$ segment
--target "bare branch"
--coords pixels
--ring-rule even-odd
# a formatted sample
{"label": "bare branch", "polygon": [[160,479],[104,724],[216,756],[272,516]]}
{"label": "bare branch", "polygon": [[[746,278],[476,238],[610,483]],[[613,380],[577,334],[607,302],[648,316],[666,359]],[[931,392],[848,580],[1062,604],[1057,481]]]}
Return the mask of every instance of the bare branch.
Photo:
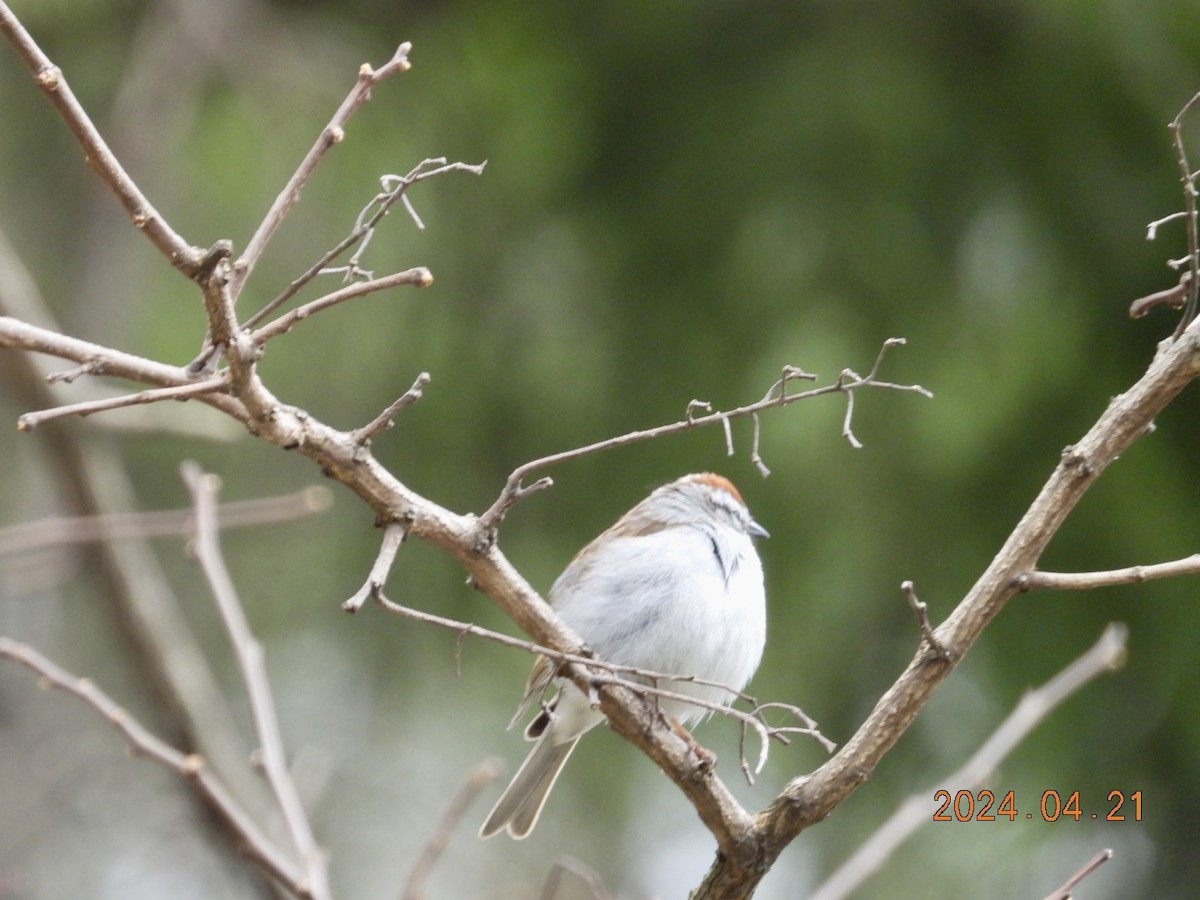
{"label": "bare branch", "polygon": [[1021,590],[1088,590],[1105,587],[1135,584],[1157,579],[1200,574],[1200,553],[1185,558],[1164,563],[1088,573],[1058,573],[1035,570],[1018,576],[1017,586]]}
{"label": "bare branch", "polygon": [[1100,851],[1096,854],[1077,872],[1073,875],[1058,889],[1047,896],[1044,900],[1071,900],[1073,889],[1103,864],[1113,857],[1113,850],[1109,848]]}
{"label": "bare branch", "polygon": [[[115,513],[76,517],[56,517],[0,528],[0,559],[78,543],[175,536],[188,537],[195,533],[195,517],[193,509],[150,512]],[[314,486],[288,495],[222,504],[217,509],[217,526],[222,529],[248,527],[290,521],[327,510],[332,502],[332,493],[325,486]]]}
{"label": "bare branch", "polygon": [[260,748],[263,771],[277,802],[289,835],[305,869],[305,880],[313,896],[319,900],[329,897],[328,875],[324,853],[316,843],[288,767],[261,645],[252,633],[219,549],[216,520],[216,495],[219,478],[203,473],[195,463],[184,463],[181,472],[195,503],[196,515],[196,556],[212,592],[233,647],[246,688]]}
{"label": "bare branch", "polygon": [[1170,222],[1185,218],[1188,214],[1184,211],[1180,211],[1168,215],[1152,222],[1148,223],[1147,230],[1146,240],[1151,241],[1156,240],[1158,228]]}
{"label": "bare branch", "polygon": [[[335,271],[329,268],[330,264],[355,243],[362,242],[346,266],[341,268],[349,280],[360,274],[371,276],[360,268],[361,258],[379,222],[385,217],[396,202],[402,200],[412,215],[416,218],[406,194],[408,188],[417,182],[451,171],[462,171],[474,174],[482,174],[484,164],[474,165],[459,162],[449,163],[443,158],[425,159],[405,176],[388,175],[380,179],[386,191],[375,196],[360,213],[351,232],[328,251],[282,292],[245,321],[245,327],[252,327],[289,300],[317,276]],[[424,227],[417,217],[418,227]],[[375,212],[369,214],[374,206]]]}
{"label": "bare branch", "polygon": [[857,731],[829,761],[807,776],[795,778],[759,817],[759,830],[742,845],[719,855],[693,896],[699,899],[722,896],[748,896],[766,868],[798,834],[830,813],[867,779],[986,627],[1020,589],[1021,575],[1032,571],[1045,548],[1085,493],[1111,462],[1146,433],[1153,420],[1200,372],[1200,326],[1192,325],[1181,339],[1163,343],[1144,376],[1110,402],[1109,406],[1077,444],[1067,448],[1054,472],[980,578],[934,634],[953,657],[944,659],[923,644],[906,669],[880,699]]}
{"label": "bare branch", "polygon": [[403,893],[403,900],[422,900],[426,896],[425,884],[448,845],[453,832],[474,801],[483,790],[503,772],[503,762],[497,758],[486,758],[474,768],[445,811],[433,835],[413,867]]}
{"label": "bare branch", "polygon": [[[0,316],[0,346],[42,353],[82,363],[101,359],[106,374],[160,387],[196,385],[195,377],[184,368],[168,365],[65,335],[6,316]],[[221,410],[242,421],[247,417],[244,407],[237,399],[221,393],[209,393],[199,397],[202,401]]]}
{"label": "bare branch", "polygon": [[[491,531],[497,527],[511,508],[529,493],[550,486],[553,482],[547,477],[528,487],[522,485],[522,480],[533,472],[570,460],[638,442],[687,431],[719,422],[726,428],[727,446],[732,446],[728,433],[729,420],[755,415],[763,410],[786,406],[799,401],[834,393],[845,393],[851,402],[855,391],[864,388],[882,388],[916,393],[932,398],[932,393],[919,385],[901,385],[878,381],[876,376],[888,349],[905,344],[904,338],[892,338],[885,341],[869,374],[865,378],[847,369],[831,384],[792,394],[786,392],[786,384],[792,380],[811,380],[816,377],[796,367],[785,366],[781,378],[772,385],[761,400],[735,409],[696,416],[697,401],[689,402],[684,420],[644,430],[631,432],[574,449],[553,454],[525,463],[511,473],[499,497],[479,519],[481,528]],[[846,420],[847,435],[853,445],[860,446],[849,432],[849,410]]]}
{"label": "bare branch", "polygon": [[[753,428],[753,435],[751,452],[750,457],[751,461],[756,467],[764,479],[770,475],[770,469],[766,466],[761,457],[760,451],[761,431],[761,422],[758,413],[752,414]],[[729,442],[729,455],[733,454],[732,446]],[[728,419],[725,420],[727,431],[728,433]]]}
{"label": "bare branch", "polygon": [[434,281],[428,268],[418,267],[375,279],[356,283],[305,304],[254,331],[253,340],[260,347],[272,338],[288,332],[300,321],[314,314],[346,301],[375,292],[402,285],[413,285],[417,287],[427,287]]}
{"label": "bare branch", "polygon": [[1041,687],[1026,693],[1011,713],[961,768],[928,790],[912,795],[819,887],[809,900],[837,900],[852,893],[892,855],[896,849],[931,819],[929,809],[936,790],[972,790],[986,782],[1010,753],[1030,732],[1067,699],[1100,674],[1116,670],[1124,663],[1127,631],[1124,625],[1110,624],[1092,647]]}
{"label": "bare branch", "polygon": [[203,380],[175,386],[147,390],[120,396],[77,403],[24,414],[18,418],[17,428],[22,431],[31,431],[44,421],[73,416],[85,417],[94,413],[167,400],[182,401],[225,390],[227,383],[224,375],[217,375]]}
{"label": "bare branch", "polygon": [[0,30],[12,45],[39,87],[67,125],[84,152],[86,160],[102,181],[115,195],[128,214],[135,228],[144,233],[174,267],[192,279],[204,257],[204,250],[189,244],[171,228],[123,168],[73,93],[62,72],[43,52],[5,3],[0,2]]}
{"label": "bare branch", "polygon": [[144,756],[177,773],[193,784],[243,840],[250,855],[298,897],[313,897],[305,875],[264,833],[200,755],[183,753],[160,739],[148,730],[126,710],[88,679],[72,675],[30,647],[0,635],[0,658],[9,658],[38,674],[44,684],[76,697],[97,711],[126,738],[135,754]]}
{"label": "bare branch", "polygon": [[342,609],[348,612],[357,612],[369,597],[377,596],[381,593],[393,565],[397,553],[405,537],[405,529],[399,523],[390,523],[385,528],[381,548],[366,581],[356,593],[342,603]]}
{"label": "bare branch", "polygon": [[231,296],[236,299],[266,246],[290,209],[299,198],[301,191],[327,152],[344,138],[346,125],[355,112],[370,99],[371,88],[394,73],[406,71],[411,67],[407,59],[412,45],[406,41],[399,45],[390,60],[378,70],[365,63],[360,68],[355,84],[318,137],[270,208],[248,243],[244,252],[233,267]]}
{"label": "bare branch", "polygon": [[912,581],[906,580],[900,586],[915,616],[923,638],[928,645],[943,658],[950,659],[950,653],[938,640],[929,621],[927,605],[918,598]]}
{"label": "bare branch", "polygon": [[1197,311],[1198,294],[1200,294],[1200,227],[1197,220],[1196,188],[1192,171],[1185,150],[1182,134],[1183,120],[1200,99],[1200,92],[1186,103],[1169,126],[1173,145],[1176,152],[1184,198],[1188,256],[1188,274],[1190,275],[1184,309],[1174,335],[1177,340],[1194,318]]}
{"label": "bare branch", "polygon": [[1167,306],[1177,309],[1183,308],[1185,304],[1191,279],[1190,271],[1184,273],[1176,286],[1141,297],[1132,302],[1129,309],[1129,317],[1135,319],[1142,318],[1152,310],[1160,306]]}
{"label": "bare branch", "polygon": [[[797,707],[780,703],[758,704],[756,699],[725,684],[685,674],[664,673],[606,662],[595,657],[558,651],[527,640],[516,638],[473,624],[450,619],[401,605],[387,598],[380,587],[373,586],[376,570],[383,565],[387,544],[385,535],[385,545],[366,585],[343,605],[343,609],[354,613],[362,605],[361,594],[368,590],[385,610],[408,618],[454,631],[461,637],[471,635],[551,659],[564,666],[575,665],[587,668],[586,683],[591,692],[603,686],[617,686],[629,689],[639,696],[678,701],[731,718],[757,733],[761,741],[759,758],[752,774],[743,754],[741,766],[751,784],[766,762],[769,740],[774,739],[787,744],[786,734],[804,734],[814,738],[830,753],[837,747],[820,733],[813,720]],[[691,683],[723,689],[732,699],[746,701],[753,709],[748,713],[728,705],[661,688],[661,682],[681,684]],[[764,713],[768,710],[783,710],[804,723],[800,726],[775,726],[765,722]]]}
{"label": "bare branch", "polygon": [[429,372],[421,372],[409,389],[367,425],[353,432],[354,441],[364,447],[379,432],[393,427],[395,416],[403,409],[418,402],[422,398],[424,389],[432,381]]}

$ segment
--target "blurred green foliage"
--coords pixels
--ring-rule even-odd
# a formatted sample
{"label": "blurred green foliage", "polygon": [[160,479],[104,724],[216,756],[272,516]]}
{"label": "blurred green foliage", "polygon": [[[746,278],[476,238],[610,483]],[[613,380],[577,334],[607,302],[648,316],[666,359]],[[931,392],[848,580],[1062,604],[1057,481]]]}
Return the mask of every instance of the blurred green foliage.
{"label": "blurred green foliage", "polygon": [[[772,616],[767,656],[754,691],[801,705],[843,743],[917,648],[918,635],[897,585],[909,578],[940,621],[990,560],[1067,445],[1141,372],[1174,323],[1166,312],[1131,323],[1127,303],[1174,281],[1163,260],[1186,253],[1179,225],[1147,244],[1144,226],[1182,204],[1166,123],[1200,86],[1200,19],[1184,0],[683,3],[141,2],[13,3],[167,220],[196,245],[231,237],[240,248],[365,61],[382,64],[400,40],[413,40],[412,70],[380,86],[320,168],[246,289],[243,312],[272,297],[348,230],[386,172],[405,172],[427,156],[488,163],[483,177],[451,174],[412,189],[425,231],[397,209],[374,238],[365,263],[378,273],[427,264],[435,284],[337,307],[270,345],[262,369],[276,394],[340,428],[362,425],[428,370],[426,397],[374,442],[377,453],[409,486],[457,511],[486,509],[514,466],[537,456],[680,418],[694,396],[726,409],[758,398],[788,363],[832,380],[846,366],[864,373],[888,336],[909,339],[886,359],[884,377],[933,389],[935,400],[882,391],[859,396],[853,425],[864,450],[841,438],[842,400],[822,399],[763,417],[764,482],[749,462],[749,423],[736,423],[731,460],[719,430],[693,432],[569,463],[552,471],[557,486],[522,503],[504,524],[501,545],[542,590],[572,553],[654,485],[690,470],[718,469],[733,478],[773,537],[763,548]],[[760,896],[797,897],[831,871],[899,801],[958,767],[1030,686],[1047,680],[1117,619],[1131,625],[1129,665],[1075,697],[1014,754],[994,783],[1034,805],[1044,789],[1080,790],[1091,809],[1112,789],[1144,792],[1144,821],[1105,828],[1095,823],[933,825],[892,860],[864,897],[1043,897],[1104,845],[1118,855],[1086,883],[1086,897],[1193,897],[1200,794],[1199,612],[1191,579],[1081,594],[1017,596],[866,786],[785,854]],[[230,537],[225,547],[252,621],[265,638],[293,747],[328,760],[328,782],[314,813],[342,897],[394,894],[454,788],[477,758],[498,752],[516,763],[521,742],[503,730],[529,662],[521,655],[469,642],[455,679],[455,637],[369,611],[349,620],[337,608],[365,577],[379,538],[363,508],[343,491],[324,518]],[[0,223],[70,333],[181,364],[203,337],[199,297],[126,222],[8,47],[0,53]],[[560,853],[585,859],[621,897],[680,896],[704,871],[712,849],[685,802],[632,750],[601,734],[586,742],[530,842],[475,844],[464,827],[435,883],[446,896],[525,897]],[[1190,454],[1200,436],[1192,390],[1100,482],[1049,549],[1045,568],[1083,571],[1179,558],[1200,543]],[[90,806],[49,800],[36,828],[0,815],[0,858],[35,895],[153,896],[162,873],[192,871],[170,857],[136,867],[116,836],[56,867],[63,853],[111,826],[118,806],[90,787]],[[0,586],[0,630],[34,642],[123,695],[138,695],[118,628],[93,614],[86,566],[65,589],[29,595]],[[305,461],[246,439],[230,445],[144,437],[122,444],[144,509],[184,505],[177,463],[191,457],[222,476],[230,499],[292,490],[318,477]],[[411,606],[509,629],[447,557],[406,544],[389,590]],[[30,436],[2,436],[4,524],[55,509],[54,481]],[[196,626],[219,660],[227,654],[196,572],[166,541],[161,554]],[[816,746],[777,748],[759,786],[734,788],[753,807],[823,758]],[[735,783],[736,734],[720,720],[700,729]],[[0,720],[0,747],[26,747],[35,710]],[[64,711],[45,751],[82,739],[84,713]],[[3,753],[3,783],[15,790],[33,759]],[[117,757],[116,739],[97,725],[91,761]],[[0,701],[26,701],[21,676],[1,672]],[[138,847],[154,841],[127,812],[119,820]],[[0,390],[0,412],[10,422],[20,412]],[[120,784],[152,779],[134,763]]]}

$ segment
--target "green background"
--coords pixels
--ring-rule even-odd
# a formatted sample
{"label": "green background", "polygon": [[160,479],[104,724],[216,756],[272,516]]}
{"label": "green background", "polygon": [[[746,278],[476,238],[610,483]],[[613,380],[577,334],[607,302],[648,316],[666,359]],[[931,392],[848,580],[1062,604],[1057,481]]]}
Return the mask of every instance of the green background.
{"label": "green background", "polygon": [[[759,398],[788,363],[832,381],[844,367],[866,372],[886,337],[909,340],[886,359],[884,377],[931,388],[936,399],[879,391],[858,396],[855,451],[840,434],[844,400],[827,397],[763,416],[764,482],[750,462],[750,424],[735,422],[732,459],[717,428],[636,445],[556,467],[554,489],[529,498],[504,523],[500,546],[543,592],[574,551],[656,485],[689,471],[716,469],[734,480],[773,539],[761,545],[770,603],[769,646],[753,692],[800,705],[842,744],[916,650],[919,637],[898,585],[910,578],[939,622],[981,573],[1068,445],[1142,372],[1175,320],[1165,311],[1132,323],[1128,302],[1175,282],[1164,260],[1187,253],[1178,223],[1147,243],[1145,225],[1182,205],[1167,123],[1200,86],[1200,22],[1193,3],[1054,0],[963,2],[264,3],[27,1],[13,4],[158,209],[189,242],[245,241],[366,60],[381,66],[401,39],[413,41],[412,70],[379,86],[320,168],[248,284],[240,309],[255,310],[345,234],[385,173],[404,173],[428,156],[488,164],[482,177],[452,173],[411,190],[424,232],[397,209],[374,238],[364,263],[378,274],[426,264],[436,283],[360,300],[314,318],[270,345],[261,369],[274,393],[340,429],[362,426],[427,370],[427,395],[373,444],[378,456],[411,488],[460,513],[488,507],[515,466],[538,456],[681,418],[693,397],[727,409]],[[1091,645],[1110,620],[1130,625],[1128,665],[1077,694],[1012,754],[990,785],[1032,810],[1044,790],[1080,791],[1085,812],[1104,811],[1108,791],[1143,792],[1143,822],[930,824],[863,889],[864,897],[1043,897],[1104,846],[1117,855],[1077,891],[1078,898],[1191,897],[1200,871],[1200,678],[1196,581],[1183,579],[1089,593],[1016,596],[865,786],[787,850],[758,896],[803,897],[900,803],[956,769],[1020,699]],[[468,640],[456,678],[455,635],[369,610],[350,618],[338,606],[363,581],[379,542],[368,511],[336,485],[334,509],[316,519],[227,535],[224,547],[252,624],[264,640],[289,749],[312,776],[310,809],[340,897],[394,897],[466,772],[489,754],[516,764],[526,748],[504,727],[521,692],[527,656]],[[200,830],[175,778],[122,754],[119,736],[68,698],[32,692],[32,678],[12,665],[0,667],[0,897],[243,897],[245,871]],[[7,45],[0,52],[0,223],[67,333],[179,365],[193,358],[204,329],[198,294],[133,230]],[[596,869],[619,897],[682,897],[709,865],[713,843],[683,798],[634,749],[601,731],[583,743],[530,841],[478,843],[472,834],[497,785],[471,811],[432,881],[433,896],[534,897],[553,860],[567,854]],[[1170,560],[1197,551],[1195,391],[1190,389],[1100,481],[1049,548],[1046,569],[1080,571]],[[156,723],[155,711],[86,557],[69,555],[35,577],[0,559],[0,633],[30,641]],[[186,457],[221,475],[227,500],[291,491],[322,480],[309,462],[261,443],[140,436],[120,440],[143,510],[187,505],[177,466]],[[443,553],[408,543],[388,584],[395,599],[443,615],[514,631]],[[0,429],[0,525],[62,510],[41,435]],[[757,786],[740,783],[735,726],[719,719],[699,727],[734,792],[753,809],[825,756],[808,740],[775,750]],[[154,545],[240,714],[242,691],[209,598],[178,540]],[[11,424],[24,409],[0,388],[0,416]],[[96,431],[94,420],[43,426]]]}

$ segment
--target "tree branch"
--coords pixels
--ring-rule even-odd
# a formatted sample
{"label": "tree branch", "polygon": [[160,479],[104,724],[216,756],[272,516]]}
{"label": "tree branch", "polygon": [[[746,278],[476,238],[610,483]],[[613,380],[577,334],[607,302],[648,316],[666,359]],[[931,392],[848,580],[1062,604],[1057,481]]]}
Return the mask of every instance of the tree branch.
{"label": "tree branch", "polygon": [[1200,553],[1185,558],[1153,565],[1142,565],[1107,571],[1080,573],[1057,573],[1035,570],[1018,576],[1018,588],[1023,591],[1044,590],[1087,590],[1122,585],[1137,584],[1156,579],[1200,574]]}
{"label": "tree branch", "polygon": [[370,99],[371,88],[394,73],[406,71],[411,67],[407,58],[412,44],[404,41],[397,48],[390,60],[377,70],[365,63],[360,68],[356,82],[275,200],[248,243],[244,252],[234,266],[230,289],[232,298],[236,300],[262,253],[289,210],[299,198],[302,189],[325,154],[344,138],[346,125],[355,112]]}
{"label": "tree branch", "polygon": [[421,372],[407,391],[381,412],[378,416],[365,426],[354,431],[353,438],[359,444],[365,446],[379,432],[393,427],[396,415],[403,409],[416,403],[422,398],[424,390],[432,380],[429,372]]}
{"label": "tree branch", "polygon": [[1197,212],[1195,176],[1191,169],[1187,156],[1182,135],[1183,121],[1192,108],[1200,101],[1200,92],[1186,103],[1169,126],[1179,169],[1185,207],[1185,221],[1188,250],[1186,261],[1189,276],[1184,304],[1184,310],[1176,329],[1175,336],[1179,337],[1195,318],[1200,287],[1200,224],[1197,220]]}
{"label": "tree branch", "polygon": [[1145,375],[1124,393],[1116,397],[1081,441],[1063,451],[1061,462],[985,572],[947,620],[935,632],[938,642],[951,653],[949,660],[924,644],[907,668],[881,698],[860,728],[835,756],[810,775],[794,779],[768,808],[756,817],[754,830],[734,852],[720,853],[694,897],[747,898],[785,846],[806,828],[824,818],[862,784],[909,726],[935,690],[978,639],[983,630],[1021,588],[1022,576],[1033,570],[1047,544],[1088,489],[1112,461],[1149,430],[1156,416],[1200,373],[1200,326],[1191,326],[1178,338],[1164,342]]}
{"label": "tree branch", "polygon": [[439,822],[434,834],[426,845],[411,872],[402,896],[403,900],[422,900],[426,895],[425,884],[448,845],[453,832],[474,801],[483,790],[500,775],[503,769],[503,762],[497,758],[486,758],[472,770],[463,786],[455,795]]}
{"label": "tree branch", "polygon": [[74,416],[85,417],[96,413],[167,400],[183,401],[207,394],[223,391],[227,385],[224,375],[217,375],[202,380],[180,385],[142,391],[98,400],[86,401],[23,414],[18,419],[17,428],[23,431],[31,431],[43,422],[59,418]]}
{"label": "tree branch", "polygon": [[[164,537],[189,537],[195,533],[195,515],[192,509],[149,512],[112,513],[74,517],[53,517],[17,525],[0,527],[0,559],[78,543]],[[327,510],[332,503],[332,495],[325,486],[314,486],[291,494],[222,504],[217,508],[218,527],[222,529],[248,527],[290,521]]]}
{"label": "tree branch", "polygon": [[195,463],[184,463],[181,474],[193,497],[196,519],[195,552],[228,634],[246,687],[259,744],[259,755],[265,776],[278,805],[293,845],[304,868],[306,889],[317,900],[327,900],[330,896],[325,856],[316,842],[288,767],[261,645],[252,633],[219,549],[216,508],[217,477],[204,474]]}
{"label": "tree branch", "polygon": [[[459,162],[449,163],[443,158],[425,160],[405,176],[384,176],[381,181],[392,179],[396,182],[391,189],[375,197],[360,213],[352,231],[328,251],[282,292],[245,320],[244,327],[252,327],[293,297],[306,285],[319,275],[338,271],[329,267],[343,252],[361,240],[361,244],[343,270],[347,280],[352,280],[354,276],[367,273],[358,267],[362,255],[379,222],[387,215],[394,203],[402,200],[416,221],[419,228],[424,228],[407,197],[407,189],[414,183],[451,171],[464,171],[474,174],[482,174],[483,165],[473,165]],[[375,212],[368,216],[368,211],[375,206]]]}
{"label": "tree branch", "polygon": [[912,795],[840,866],[818,888],[808,900],[840,900],[859,888],[914,833],[931,820],[929,809],[936,792],[941,789],[950,791],[971,790],[984,784],[1013,750],[1062,703],[1099,675],[1117,670],[1123,665],[1126,653],[1127,630],[1123,625],[1111,624],[1092,647],[1042,686],[1025,694],[1015,708],[962,767],[929,789]]}
{"label": "tree branch", "polygon": [[[785,366],[780,377],[759,401],[733,409],[695,416],[696,409],[707,408],[709,404],[694,400],[689,403],[683,420],[621,435],[581,447],[549,455],[523,464],[511,473],[500,496],[480,518],[481,527],[488,530],[496,528],[511,508],[528,494],[552,486],[552,479],[544,477],[529,485],[522,485],[523,480],[532,473],[566,461],[634,443],[683,432],[720,422],[726,427],[727,442],[731,448],[728,429],[730,420],[750,416],[756,417],[759,412],[833,393],[843,393],[849,399],[843,432],[854,447],[861,447],[850,430],[853,393],[861,388],[880,388],[916,393],[932,398],[932,393],[919,385],[902,385],[879,381],[877,375],[887,350],[905,343],[904,338],[889,338],[882,346],[872,368],[865,378],[846,368],[832,384],[792,394],[787,394],[787,385],[793,380],[814,380],[816,376],[792,366]],[[756,430],[752,454],[760,471],[766,470],[758,453],[758,434]]]}
{"label": "tree branch", "polygon": [[[162,387],[189,387],[201,382],[185,368],[172,366],[72,337],[7,316],[0,316],[0,347],[25,350],[50,355],[84,364],[99,364],[106,375]],[[243,404],[237,398],[222,393],[208,392],[197,398],[243,422],[249,417]]]}
{"label": "tree branch", "polygon": [[1044,900],[1071,900],[1074,888],[1103,864],[1113,857],[1113,851],[1109,849],[1104,849],[1095,854],[1080,870],[1075,873],[1059,888],[1047,896]]}
{"label": "tree branch", "polygon": [[193,784],[244,842],[249,855],[297,897],[314,897],[305,874],[268,838],[200,755],[183,753],[155,736],[126,710],[88,679],[72,675],[30,647],[0,635],[0,658],[10,658],[38,674],[45,684],[76,697],[97,711],[124,736],[135,754],[144,756],[177,773]]}
{"label": "tree branch", "polygon": [[260,347],[272,338],[290,331],[296,323],[316,313],[348,300],[401,285],[412,285],[419,288],[429,286],[433,280],[428,268],[419,267],[379,278],[353,284],[305,304],[254,331],[253,340]]}
{"label": "tree branch", "polygon": [[[664,699],[682,702],[739,721],[743,730],[753,729],[761,740],[759,757],[752,773],[743,751],[739,764],[751,785],[766,763],[770,739],[788,744],[788,734],[802,734],[813,738],[829,753],[837,747],[821,733],[812,719],[794,705],[774,702],[761,704],[752,696],[722,683],[686,674],[665,673],[608,662],[586,653],[564,652],[487,629],[477,625],[450,619],[402,605],[387,598],[378,579],[391,567],[399,542],[395,537],[396,531],[389,530],[370,576],[362,588],[341,605],[348,612],[357,612],[367,596],[373,596],[386,611],[417,621],[454,631],[462,638],[471,635],[559,662],[562,673],[574,666],[579,679],[578,684],[588,695],[595,695],[602,686],[627,688],[649,703],[651,713],[657,714],[657,702]],[[749,714],[730,705],[710,701],[660,687],[663,682],[681,684],[697,684],[723,689],[735,700],[741,700],[751,707]],[[765,720],[767,710],[781,710],[801,721],[801,726],[774,726]],[[516,717],[525,711],[523,703]]]}
{"label": "tree branch", "polygon": [[190,245],[170,227],[126,172],[78,101],[60,69],[41,50],[5,2],[0,1],[0,31],[12,45],[39,87],[69,128],[84,151],[86,160],[102,181],[115,195],[128,214],[135,228],[144,233],[175,268],[190,278],[194,276],[205,252],[201,248]]}

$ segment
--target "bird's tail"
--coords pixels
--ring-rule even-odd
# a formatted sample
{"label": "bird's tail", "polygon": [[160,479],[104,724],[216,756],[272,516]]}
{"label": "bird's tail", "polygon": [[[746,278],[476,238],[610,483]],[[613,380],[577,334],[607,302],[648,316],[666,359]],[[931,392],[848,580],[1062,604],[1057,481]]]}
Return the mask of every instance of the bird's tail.
{"label": "bird's tail", "polygon": [[549,729],[537,742],[490,813],[479,832],[481,838],[488,838],[505,828],[514,839],[524,839],[535,826],[547,797],[565,764],[579,740],[579,736],[560,744],[552,743],[553,730]]}

